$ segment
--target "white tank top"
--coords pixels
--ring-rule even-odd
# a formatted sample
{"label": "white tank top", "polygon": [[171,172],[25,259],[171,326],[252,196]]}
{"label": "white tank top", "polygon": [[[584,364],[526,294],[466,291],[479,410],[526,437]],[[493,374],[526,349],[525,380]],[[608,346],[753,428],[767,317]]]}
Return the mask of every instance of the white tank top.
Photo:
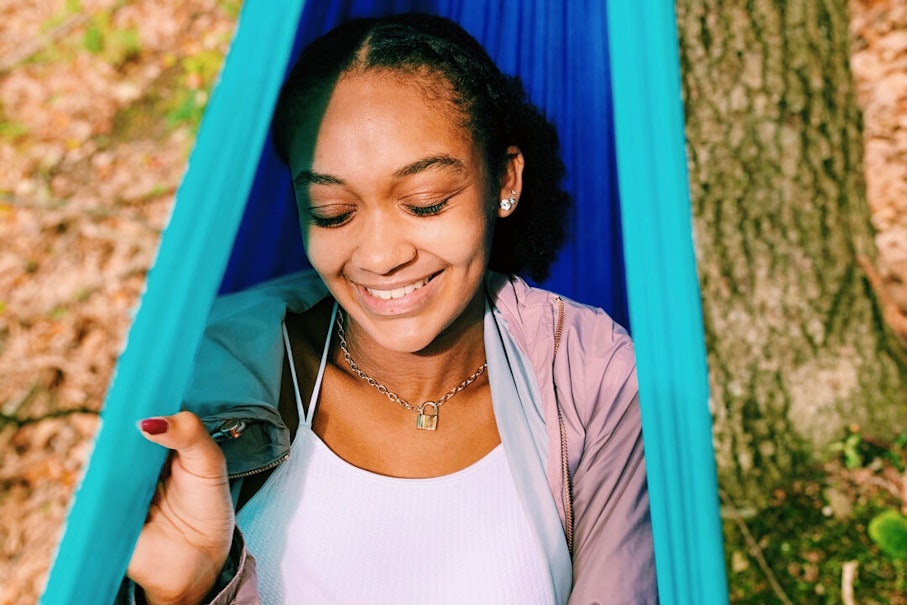
{"label": "white tank top", "polygon": [[449,475],[423,479],[396,478],[379,475],[353,466],[332,452],[311,429],[334,323],[333,317],[307,415],[303,413],[291,350],[285,326],[284,337],[292,371],[300,422],[289,459],[278,467],[237,516],[237,523],[257,564],[259,593],[264,605],[288,603],[329,604],[551,604],[554,600],[547,564],[518,495],[502,444],[471,466]]}

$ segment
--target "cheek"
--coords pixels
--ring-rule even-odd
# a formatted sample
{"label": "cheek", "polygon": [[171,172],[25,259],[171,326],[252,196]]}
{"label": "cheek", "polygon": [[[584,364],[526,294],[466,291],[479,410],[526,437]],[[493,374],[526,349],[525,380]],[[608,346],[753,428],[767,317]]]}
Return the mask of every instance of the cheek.
{"label": "cheek", "polygon": [[349,242],[349,238],[332,237],[332,230],[326,229],[321,229],[307,225],[302,225],[302,238],[307,259],[314,269],[324,278],[328,278],[333,274],[338,272],[343,267],[344,259],[348,257],[348,252],[345,247]]}
{"label": "cheek", "polygon": [[473,216],[446,226],[422,230],[421,234],[424,249],[433,251],[453,264],[471,262],[489,257],[492,237],[492,223],[484,216]]}

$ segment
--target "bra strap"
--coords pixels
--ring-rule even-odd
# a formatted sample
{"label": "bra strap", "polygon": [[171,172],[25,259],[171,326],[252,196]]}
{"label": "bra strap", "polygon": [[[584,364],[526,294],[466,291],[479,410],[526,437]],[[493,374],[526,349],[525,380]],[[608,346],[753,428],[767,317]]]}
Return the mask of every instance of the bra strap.
{"label": "bra strap", "polygon": [[304,410],[302,405],[301,396],[292,348],[285,321],[281,326],[292,378],[300,423],[310,427],[314,414],[327,361],[338,305],[335,300],[333,306],[320,364],[308,409]]}

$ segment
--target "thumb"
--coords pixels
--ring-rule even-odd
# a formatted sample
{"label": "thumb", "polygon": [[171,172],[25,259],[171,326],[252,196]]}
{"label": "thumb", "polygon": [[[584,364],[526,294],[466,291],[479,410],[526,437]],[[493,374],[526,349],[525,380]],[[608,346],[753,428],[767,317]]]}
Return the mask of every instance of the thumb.
{"label": "thumb", "polygon": [[150,441],[176,451],[181,464],[187,471],[200,477],[211,478],[219,478],[225,474],[225,459],[219,447],[210,436],[198,416],[188,411],[183,411],[170,416],[148,418],[140,421],[138,426],[144,437]]}

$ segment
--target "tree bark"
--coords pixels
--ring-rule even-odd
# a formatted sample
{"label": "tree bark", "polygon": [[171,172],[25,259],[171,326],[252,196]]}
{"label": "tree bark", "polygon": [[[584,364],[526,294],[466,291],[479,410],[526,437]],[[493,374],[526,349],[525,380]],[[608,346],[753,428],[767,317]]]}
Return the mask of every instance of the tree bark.
{"label": "tree bark", "polygon": [[860,260],[876,258],[863,177],[861,123],[850,73],[846,3],[841,0],[749,0],[743,3],[714,0],[678,0],[677,5],[694,227],[705,320],[716,453],[722,487],[738,499],[758,506],[801,465],[827,456],[829,444],[842,438],[850,425],[882,438],[907,430],[907,356],[883,318]]}

